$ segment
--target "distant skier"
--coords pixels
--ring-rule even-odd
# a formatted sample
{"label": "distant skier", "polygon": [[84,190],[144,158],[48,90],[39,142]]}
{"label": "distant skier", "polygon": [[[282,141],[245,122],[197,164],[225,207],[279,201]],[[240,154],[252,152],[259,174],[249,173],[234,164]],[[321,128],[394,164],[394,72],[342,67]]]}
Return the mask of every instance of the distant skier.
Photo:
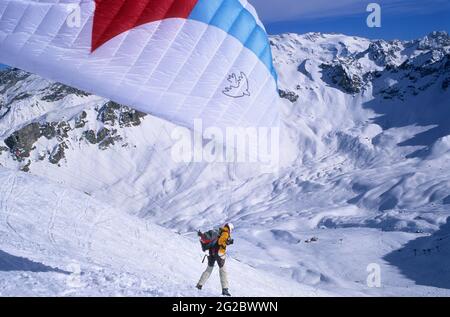
{"label": "distant skier", "polygon": [[222,289],[222,295],[226,296],[230,296],[227,272],[225,266],[226,252],[227,246],[233,244],[234,240],[231,237],[231,233],[234,229],[233,224],[227,222],[224,226],[217,230],[213,230],[203,233],[200,230],[198,233],[203,251],[209,251],[208,260],[208,265],[206,270],[202,275],[196,287],[197,287],[200,291],[209,278],[214,268],[215,263],[216,261],[219,267],[219,272]]}

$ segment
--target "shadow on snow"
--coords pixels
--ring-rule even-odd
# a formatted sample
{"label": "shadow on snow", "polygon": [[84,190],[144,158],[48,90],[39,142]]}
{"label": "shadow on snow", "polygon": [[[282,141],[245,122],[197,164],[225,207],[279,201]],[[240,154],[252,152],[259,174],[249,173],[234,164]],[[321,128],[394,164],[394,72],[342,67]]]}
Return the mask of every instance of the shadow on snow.
{"label": "shadow on snow", "polygon": [[450,289],[450,218],[448,218],[446,224],[442,226],[439,230],[432,235],[418,238],[409,242],[400,249],[392,252],[384,257],[387,262],[399,269],[401,274],[414,281],[418,285]]}
{"label": "shadow on snow", "polygon": [[19,257],[12,255],[0,250],[0,272],[22,271],[33,272],[37,273],[40,272],[50,272],[66,274],[70,274],[69,272],[47,266],[41,263],[32,261],[28,259],[23,257]]}

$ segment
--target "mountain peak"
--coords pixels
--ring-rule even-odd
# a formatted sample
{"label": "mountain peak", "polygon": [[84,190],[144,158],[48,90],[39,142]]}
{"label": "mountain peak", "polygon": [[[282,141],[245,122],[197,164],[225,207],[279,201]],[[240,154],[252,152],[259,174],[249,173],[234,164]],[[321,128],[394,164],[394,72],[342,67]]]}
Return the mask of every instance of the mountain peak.
{"label": "mountain peak", "polygon": [[437,49],[450,46],[450,38],[449,34],[445,31],[434,31],[429,34],[419,41],[419,49],[425,50],[432,49]]}

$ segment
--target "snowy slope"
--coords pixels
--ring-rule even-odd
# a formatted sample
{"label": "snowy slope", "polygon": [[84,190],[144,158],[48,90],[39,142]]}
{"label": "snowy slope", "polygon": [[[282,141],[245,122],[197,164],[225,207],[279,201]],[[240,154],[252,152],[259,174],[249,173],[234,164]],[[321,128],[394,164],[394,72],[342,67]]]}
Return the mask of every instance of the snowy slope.
{"label": "snowy slope", "polygon": [[[97,201],[85,194],[26,174],[0,169],[1,216],[0,231],[0,295],[42,295],[63,296],[67,295],[138,296],[195,296],[199,294],[194,282],[202,274],[201,252],[196,252],[199,243],[192,238],[184,237],[149,222],[145,222]],[[234,279],[232,284],[237,296],[310,296],[324,293],[254,269],[247,265],[231,260],[229,270]],[[201,295],[213,296],[218,294],[219,279],[215,276]]]}
{"label": "snowy slope", "polygon": [[[237,243],[230,250],[231,257],[239,263],[232,283],[243,283],[240,265],[253,267],[266,276],[278,275],[301,293],[311,295],[306,285],[323,292],[341,295],[450,295],[448,267],[447,219],[450,215],[450,37],[444,32],[436,32],[416,41],[376,41],[336,34],[286,34],[271,38],[276,65],[280,76],[280,95],[283,101],[282,169],[278,175],[252,175],[246,172],[246,166],[219,164],[176,164],[170,158],[172,124],[17,70],[3,72],[0,76],[0,154],[0,164],[12,171],[20,170],[41,177],[37,182],[49,181],[56,190],[63,188],[76,192],[70,199],[83,201],[87,196],[99,210],[110,209],[132,226],[149,225],[171,237],[176,232],[190,236],[199,228],[204,229],[232,220],[238,229],[235,234]],[[179,295],[190,294],[202,267],[196,258],[188,272],[176,277],[183,285]],[[381,265],[383,287],[372,289],[366,285],[367,267],[371,262]],[[113,257],[99,264],[115,266],[111,271],[120,275],[123,270]],[[149,294],[177,294],[170,285],[158,292],[154,283]],[[38,262],[64,269],[64,264],[28,257]],[[100,259],[121,249],[111,245],[111,249],[97,255]],[[20,249],[8,249],[26,257],[37,252],[27,252]],[[94,262],[77,255],[76,260],[89,266]],[[135,264],[130,264],[132,274],[141,274]],[[276,294],[277,290],[264,290],[262,294]],[[141,248],[144,241],[129,241]],[[105,294],[111,294],[113,287],[110,283]],[[191,256],[195,258],[197,245],[193,246]],[[176,266],[171,266],[174,274],[181,273]],[[137,286],[130,293],[142,294]],[[101,288],[92,285],[93,295]],[[254,294],[242,288],[242,295]],[[11,236],[3,242],[6,249]],[[74,216],[81,211],[70,209]],[[171,230],[160,229],[155,223]],[[49,217],[50,211],[41,210]],[[123,243],[131,236],[126,234]]]}

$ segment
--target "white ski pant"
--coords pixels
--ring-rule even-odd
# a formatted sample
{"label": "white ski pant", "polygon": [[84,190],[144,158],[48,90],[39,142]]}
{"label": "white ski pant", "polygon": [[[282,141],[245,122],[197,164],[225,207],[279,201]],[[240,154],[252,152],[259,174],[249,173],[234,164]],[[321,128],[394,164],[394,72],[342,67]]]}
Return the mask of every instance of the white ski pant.
{"label": "white ski pant", "polygon": [[[225,264],[221,267],[219,267],[220,282],[221,282],[222,289],[228,289],[229,287],[228,280],[228,276]],[[205,285],[205,284],[210,277],[211,273],[213,272],[214,266],[212,266],[208,265],[207,268],[202,275],[198,283],[201,286]]]}

